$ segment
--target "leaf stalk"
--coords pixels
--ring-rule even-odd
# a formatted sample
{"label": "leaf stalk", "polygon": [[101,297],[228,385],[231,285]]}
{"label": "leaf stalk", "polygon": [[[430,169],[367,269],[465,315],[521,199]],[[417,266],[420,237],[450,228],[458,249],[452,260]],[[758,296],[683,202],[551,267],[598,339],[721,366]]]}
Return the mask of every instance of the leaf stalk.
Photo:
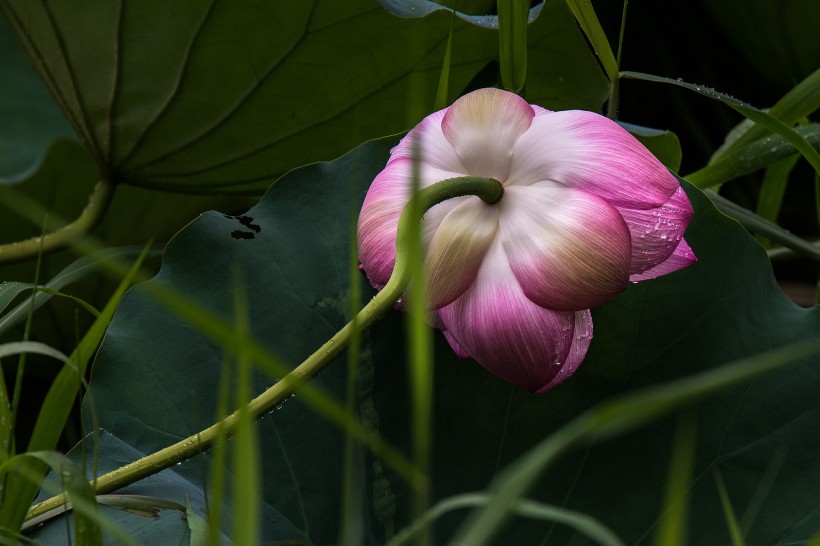
{"label": "leaf stalk", "polygon": [[[184,461],[213,446],[216,440],[234,434],[242,413],[246,412],[256,421],[297,391],[299,387],[321,371],[341,353],[355,331],[364,331],[391,308],[405,292],[410,278],[408,249],[412,235],[411,229],[420,220],[413,215],[421,216],[431,207],[445,200],[461,196],[476,195],[488,204],[499,202],[503,194],[503,187],[498,180],[468,176],[444,180],[418,191],[403,211],[399,221],[396,243],[396,263],[388,283],[357,315],[329,340],[286,376],[248,403],[246,407],[235,411],[219,422],[174,444],[106,474],[91,482],[97,494],[108,493]],[[65,504],[67,500],[65,494],[59,494],[29,508],[26,519],[35,518]]]}
{"label": "leaf stalk", "polygon": [[41,254],[44,255],[61,250],[69,245],[72,240],[89,233],[98,226],[109,206],[114,194],[114,184],[102,178],[95,186],[89,198],[88,203],[79,216],[72,222],[52,232],[25,240],[0,245],[0,265],[15,263],[31,259]]}

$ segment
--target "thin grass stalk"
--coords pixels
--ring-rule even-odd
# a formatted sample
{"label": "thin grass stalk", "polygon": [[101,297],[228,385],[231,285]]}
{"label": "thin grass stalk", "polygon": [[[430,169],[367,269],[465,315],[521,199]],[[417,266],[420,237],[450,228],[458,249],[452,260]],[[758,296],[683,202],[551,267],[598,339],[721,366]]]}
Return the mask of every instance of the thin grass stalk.
{"label": "thin grass stalk", "polygon": [[[353,546],[363,543],[363,515],[361,509],[361,501],[360,488],[357,483],[356,461],[357,445],[356,439],[347,431],[345,431],[342,494],[342,508],[339,543],[346,546]],[[358,274],[358,254],[357,241],[351,237],[348,258],[348,268],[351,278],[348,313],[351,318],[351,333],[347,359],[348,369],[346,387],[345,409],[350,420],[355,419],[357,407],[357,385],[359,378],[359,366],[361,330],[357,313],[361,298],[360,280]]]}
{"label": "thin grass stalk", "polygon": [[689,491],[691,485],[691,479],[695,450],[696,430],[694,417],[690,414],[679,418],[672,453],[664,500],[660,526],[655,544],[659,546],[686,546]]}

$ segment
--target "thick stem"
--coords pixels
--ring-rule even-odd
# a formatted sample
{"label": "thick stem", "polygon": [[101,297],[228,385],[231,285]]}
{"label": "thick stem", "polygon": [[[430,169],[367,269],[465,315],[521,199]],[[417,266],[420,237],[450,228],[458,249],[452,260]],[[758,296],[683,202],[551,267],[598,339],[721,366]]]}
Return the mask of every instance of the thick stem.
{"label": "thick stem", "polygon": [[[607,116],[611,119],[616,120],[618,116],[619,86],[620,78],[620,73],[617,73],[610,81],[610,90],[607,111]],[[616,67],[620,71],[622,50],[625,31],[625,25],[627,12],[628,0],[623,0],[623,4],[621,24],[620,28],[618,46],[616,57]]]}
{"label": "thick stem", "polygon": [[71,240],[91,232],[99,223],[104,215],[113,196],[114,186],[106,180],[100,180],[95,186],[87,205],[78,217],[72,222],[50,233],[40,236],[21,241],[0,245],[0,265],[24,261],[36,257],[39,253],[48,254],[65,248]]}
{"label": "thick stem", "polygon": [[[415,202],[405,206],[399,221],[396,245],[396,263],[392,274],[386,286],[361,310],[356,318],[347,324],[321,347],[287,375],[256,398],[248,403],[247,410],[255,421],[295,392],[300,386],[318,373],[339,355],[350,339],[354,326],[361,331],[365,330],[393,306],[405,291],[409,280],[407,253],[410,235],[408,227],[413,225],[413,211],[417,209],[422,214],[437,203],[459,196],[474,195],[491,204],[500,200],[503,193],[503,186],[497,180],[475,177],[460,177],[442,181],[421,190],[415,195]],[[226,437],[234,433],[239,417],[239,409],[221,421],[179,442],[99,477],[93,483],[97,494],[105,494],[159,472],[210,448],[218,437]],[[27,520],[41,515],[65,504],[67,499],[64,493],[32,506],[27,515]]]}

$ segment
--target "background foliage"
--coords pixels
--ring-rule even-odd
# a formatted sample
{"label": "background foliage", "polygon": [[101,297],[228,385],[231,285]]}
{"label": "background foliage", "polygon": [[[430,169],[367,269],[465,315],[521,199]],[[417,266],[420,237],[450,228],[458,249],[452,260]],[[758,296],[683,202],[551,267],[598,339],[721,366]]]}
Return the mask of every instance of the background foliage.
{"label": "background foliage", "polygon": [[[71,419],[60,443],[89,475],[111,470],[196,432],[239,403],[244,382],[242,358],[152,297],[151,285],[165,287],[247,330],[290,367],[302,361],[350,319],[352,303],[366,303],[374,294],[349,261],[353,225],[365,191],[399,137],[378,138],[406,130],[433,109],[442,80],[448,101],[474,88],[498,83],[498,19],[458,17],[425,1],[385,2],[385,7],[417,17],[399,18],[374,1],[330,2],[35,2],[3,0],[0,38],[7,84],[0,91],[0,181],[2,243],[39,235],[43,218],[18,205],[22,193],[58,217],[75,218],[99,177],[117,186],[114,198],[94,236],[98,248],[167,240],[158,276],[127,293],[105,334],[83,403],[83,420]],[[600,404],[780,348],[819,338],[818,309],[801,309],[784,297],[776,281],[817,282],[817,267],[803,257],[771,262],[759,243],[697,188],[685,185],[697,213],[686,235],[700,262],[669,277],[640,284],[594,312],[595,338],[586,362],[570,381],[543,397],[517,391],[470,362],[457,359],[437,334],[435,341],[430,504],[472,491],[497,490],[539,442],[560,435],[575,418]],[[633,432],[575,445],[530,485],[527,499],[592,516],[628,544],[807,544],[818,531],[817,354],[753,380]],[[384,456],[356,443],[299,394],[230,443],[259,446],[259,472],[248,477],[242,455],[219,448],[119,491],[173,501],[153,518],[109,507],[101,513],[139,543],[205,543],[202,520],[216,520],[210,539],[246,541],[239,528],[259,525],[261,541],[382,544],[417,518],[413,489]],[[820,12],[811,1],[749,3],[675,3],[630,5],[622,54],[622,67],[709,84],[760,106],[770,106],[820,67],[820,50],[810,31]],[[312,382],[322,397],[355,407],[363,426],[387,445],[412,454],[413,418],[403,315],[393,312],[363,334],[357,364],[336,362]],[[590,4],[549,0],[529,13],[525,98],[548,108],[602,111],[612,90],[596,40],[574,18]],[[740,117],[722,104],[670,86],[623,80],[618,110],[621,121],[663,129],[626,125],[672,169],[687,174],[706,165]],[[721,193],[808,238],[818,237],[812,169],[796,156],[785,166],[761,153],[733,164]],[[74,300],[57,296],[33,314],[22,288],[8,297],[20,308],[1,331],[5,341],[36,340],[70,354],[80,340],[106,325]],[[4,357],[5,386],[10,394],[17,376],[26,378],[14,427],[0,426],[17,441],[0,459],[25,451],[42,400],[61,362],[30,356],[28,366]],[[588,544],[592,523],[573,528],[545,517],[512,519],[495,538],[497,544]],[[116,266],[96,261],[60,289],[100,310],[118,305]],[[27,262],[2,266],[2,280],[46,283],[77,258],[74,249]],[[63,517],[28,535],[46,544],[99,541],[92,531],[68,536]],[[599,3],[603,34],[617,54],[622,5]],[[440,518],[432,542],[443,543],[472,523],[464,510]],[[810,130],[820,86],[813,82],[802,100],[803,124]],[[247,381],[257,393],[282,376],[254,367]],[[0,520],[13,533],[26,509],[5,502]],[[27,499],[37,488],[7,477],[6,498]],[[462,2],[458,10],[477,15],[492,14],[493,2]],[[61,426],[51,432],[54,448]]]}

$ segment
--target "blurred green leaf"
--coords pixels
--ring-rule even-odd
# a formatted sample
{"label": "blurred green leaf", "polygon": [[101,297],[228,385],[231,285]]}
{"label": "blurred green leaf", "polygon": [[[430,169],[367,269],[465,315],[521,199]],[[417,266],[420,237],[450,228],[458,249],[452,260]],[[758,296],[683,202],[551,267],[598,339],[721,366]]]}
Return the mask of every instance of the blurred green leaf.
{"label": "blurred green leaf", "polygon": [[[804,80],[799,83],[793,88],[768,110],[769,114],[787,124],[792,124],[816,111],[820,106],[820,69],[817,69]],[[770,131],[762,126],[749,123],[741,123],[732,131],[727,136],[726,142],[716,151],[713,157],[713,161],[724,155],[738,150],[745,145],[768,135]]]}
{"label": "blurred green leaf", "polygon": [[662,506],[661,521],[655,543],[656,546],[683,546],[687,544],[686,538],[688,507],[690,502],[689,489],[691,482],[691,473],[695,450],[695,425],[691,418],[682,417],[678,424],[674,442],[669,472],[666,482],[666,490],[664,502]]}
{"label": "blurred green leaf", "polygon": [[719,470],[715,468],[713,474],[720,498],[731,539],[732,546],[745,546],[745,542],[743,538],[741,530],[727,490],[722,478]]}
{"label": "blurred green leaf", "polygon": [[[232,468],[235,478],[233,483],[235,508],[233,518],[232,538],[238,546],[255,546],[258,542],[261,463],[257,433],[247,406],[252,397],[250,383],[252,362],[250,353],[245,345],[241,344],[238,349],[235,378],[234,406],[239,408],[236,431],[232,441]],[[238,340],[245,339],[249,332],[248,317],[248,297],[244,280],[244,272],[240,265],[234,271],[232,295],[234,302],[234,322]]]}
{"label": "blurred green leaf", "polygon": [[[767,167],[764,176],[758,196],[756,213],[763,218],[771,222],[776,222],[779,214],[790,175],[800,156],[795,154],[772,163]],[[767,248],[769,243],[763,236],[757,236],[758,240]]]}
{"label": "blurred green leaf", "polygon": [[[433,482],[437,499],[485,488],[499,470],[591,407],[620,393],[673,381],[794,342],[820,339],[820,311],[796,308],[777,288],[765,252],[738,224],[716,211],[704,194],[686,186],[696,214],[686,236],[700,261],[682,271],[634,286],[613,301],[593,311],[596,335],[586,361],[573,378],[544,396],[518,391],[471,362],[461,362],[437,334],[436,339]],[[167,247],[160,275],[150,282],[165,285],[227,317],[232,316],[231,284],[236,263],[247,272],[249,329],[287,362],[299,362],[345,324],[350,280],[348,264],[351,212],[357,209],[371,180],[382,167],[396,138],[369,142],[339,160],[298,169],[273,186],[263,200],[244,215],[258,230],[218,213],[205,214],[175,237]],[[692,544],[725,543],[729,541],[720,503],[710,480],[697,479],[716,459],[733,498],[752,498],[777,446],[791,448],[749,531],[750,545],[810,537],[820,526],[816,495],[820,474],[816,389],[820,376],[814,357],[695,405],[699,428],[694,462],[689,536]],[[108,331],[91,381],[101,425],[144,454],[163,447],[206,427],[214,418],[224,350],[150,298],[145,287],[128,293]],[[344,434],[304,407],[298,396],[257,423],[266,468],[261,480],[263,540],[336,541],[343,469]],[[530,484],[533,500],[591,515],[629,543],[646,541],[655,531],[672,436],[668,420],[638,431],[589,445],[585,451],[560,458],[543,479]],[[411,452],[410,398],[401,315],[393,312],[368,331],[369,344],[363,346],[358,401],[364,423]],[[358,453],[356,463],[365,469],[365,543],[379,543],[412,520],[413,491],[370,454]],[[518,519],[503,529],[504,544],[530,544],[534,536],[560,544],[573,540],[573,530]],[[343,357],[313,380],[325,392],[341,397],[347,388]],[[202,464],[207,468],[212,458],[205,454],[174,469],[201,490]],[[436,524],[436,543],[445,542],[464,517],[453,513]],[[647,420],[663,407],[643,406],[632,408]],[[257,392],[274,380],[259,375],[253,385]],[[361,295],[365,302],[374,294],[368,289]],[[137,377],[141,388],[128,388]]]}
{"label": "blurred green leaf", "polygon": [[[265,3],[242,0],[226,4],[200,3],[171,4],[158,0],[135,3],[85,3],[82,7],[23,0],[2,0],[4,12],[81,140],[110,181],[162,189],[261,192],[291,167],[335,157],[365,139],[406,130],[406,119],[414,123],[431,110],[451,19],[444,11],[419,20],[399,20],[369,0]],[[586,97],[576,97],[566,91],[596,77],[599,70],[591,53],[566,59],[561,50],[582,51],[583,39],[561,3],[551,3],[530,31],[550,43],[550,54],[542,61],[550,64],[537,98],[556,97],[553,108],[570,106],[597,109],[602,101],[600,89],[585,88]],[[461,90],[497,53],[495,33],[458,20],[455,26],[451,86]]]}
{"label": "blurred green leaf", "polygon": [[[624,546],[623,542],[608,529],[589,516],[554,506],[545,505],[527,500],[520,500],[511,507],[511,511],[519,516],[564,524],[577,529],[579,533],[603,546]],[[426,513],[424,517],[404,529],[390,540],[386,546],[397,546],[410,542],[421,526],[438,519],[453,510],[484,506],[490,501],[490,495],[484,494],[468,493],[444,499]]]}
{"label": "blurred green leaf", "polygon": [[680,79],[674,79],[635,72],[625,71],[620,74],[622,78],[669,84],[687,89],[714,100],[721,102],[740,113],[753,122],[780,136],[797,150],[812,166],[820,174],[820,153],[815,149],[814,144],[807,139],[800,131],[794,129],[788,124],[766,112],[753,107],[735,98],[717,91],[709,87],[685,82]]}
{"label": "blurred green leaf", "polygon": [[[796,153],[795,147],[781,136],[771,134],[723,156],[714,162],[686,176],[687,181],[701,188],[711,187],[759,170],[774,164]],[[820,124],[813,123],[809,125],[796,127],[795,131],[801,135],[813,146],[820,146]]]}
{"label": "blurred green leaf", "polygon": [[589,0],[565,0],[579,24],[592,47],[610,81],[616,81],[619,77],[619,67],[608,40],[601,26],[592,4]]}
{"label": "blurred green leaf", "polygon": [[499,34],[499,58],[502,86],[509,91],[518,92],[524,87],[527,73],[527,52],[528,48],[527,37],[527,16],[530,4],[529,0],[499,0],[498,4]]}

